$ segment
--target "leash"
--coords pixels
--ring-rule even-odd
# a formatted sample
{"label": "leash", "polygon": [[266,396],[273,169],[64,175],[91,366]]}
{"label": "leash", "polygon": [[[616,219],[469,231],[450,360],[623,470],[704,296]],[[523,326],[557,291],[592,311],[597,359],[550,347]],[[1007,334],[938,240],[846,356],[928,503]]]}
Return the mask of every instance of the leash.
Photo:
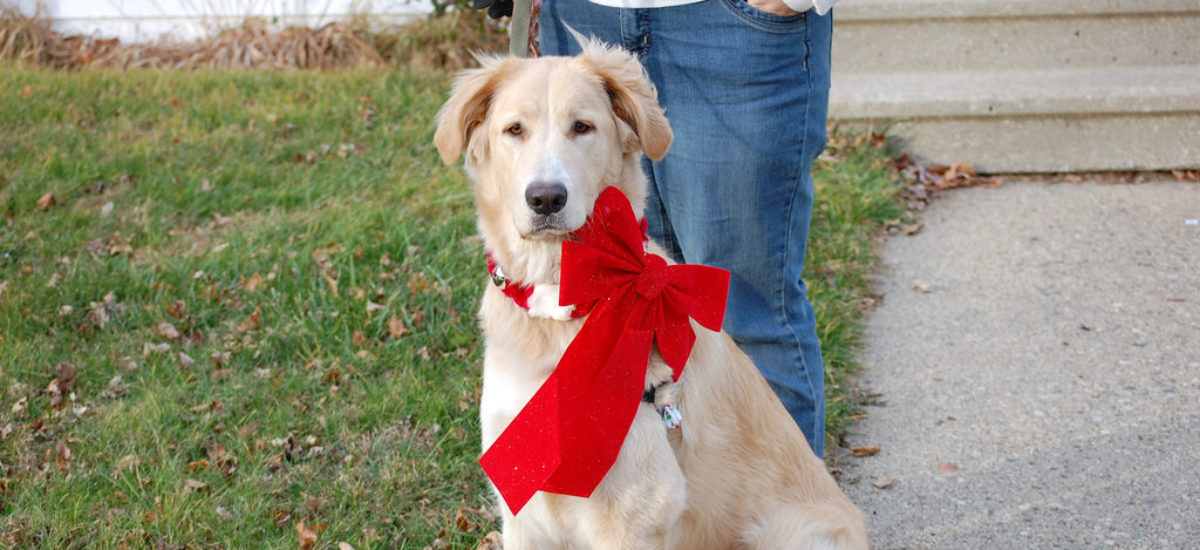
{"label": "leash", "polygon": [[542,5],[542,0],[513,0],[513,11],[510,23],[510,53],[519,58],[534,57],[540,57],[537,40],[539,30],[538,25],[538,18]]}

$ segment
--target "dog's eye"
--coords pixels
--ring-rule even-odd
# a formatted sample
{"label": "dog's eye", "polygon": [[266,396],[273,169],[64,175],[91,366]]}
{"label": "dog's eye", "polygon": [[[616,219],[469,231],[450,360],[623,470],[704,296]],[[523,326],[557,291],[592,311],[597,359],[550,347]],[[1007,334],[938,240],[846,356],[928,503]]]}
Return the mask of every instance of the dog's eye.
{"label": "dog's eye", "polygon": [[521,136],[523,132],[523,126],[519,123],[514,123],[505,128],[505,133],[514,136]]}
{"label": "dog's eye", "polygon": [[592,124],[585,121],[575,121],[573,129],[574,133],[578,135],[586,134],[592,131],[595,128]]}

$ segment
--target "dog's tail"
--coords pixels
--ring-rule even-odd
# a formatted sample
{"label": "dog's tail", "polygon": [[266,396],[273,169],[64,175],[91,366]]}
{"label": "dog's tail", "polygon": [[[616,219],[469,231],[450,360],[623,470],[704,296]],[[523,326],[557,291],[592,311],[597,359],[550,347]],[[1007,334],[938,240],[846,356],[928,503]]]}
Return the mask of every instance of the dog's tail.
{"label": "dog's tail", "polygon": [[743,534],[743,541],[747,548],[758,550],[867,550],[869,546],[865,524],[861,514],[852,507],[848,510],[829,504],[809,504],[781,507],[763,514]]}

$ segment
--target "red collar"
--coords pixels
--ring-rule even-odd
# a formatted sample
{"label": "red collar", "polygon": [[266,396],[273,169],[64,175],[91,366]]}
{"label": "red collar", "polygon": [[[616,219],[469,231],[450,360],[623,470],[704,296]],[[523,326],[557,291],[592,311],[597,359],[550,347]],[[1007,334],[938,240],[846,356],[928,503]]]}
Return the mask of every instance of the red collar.
{"label": "red collar", "polygon": [[[488,273],[493,283],[520,308],[529,310],[529,300],[534,291],[534,285],[513,280],[507,277],[495,259],[493,254],[489,251],[486,256]],[[580,318],[585,316],[593,309],[590,305],[576,305],[571,314],[571,318]],[[639,225],[641,230],[643,243],[648,242],[648,225],[646,219],[641,219]]]}
{"label": "red collar", "polygon": [[[534,291],[534,285],[511,280],[504,273],[495,260],[492,252],[487,252],[487,268],[492,281],[498,288],[518,306],[523,309],[529,310],[529,300]],[[591,310],[590,306],[577,305],[572,311],[571,318],[580,318],[586,316]]]}

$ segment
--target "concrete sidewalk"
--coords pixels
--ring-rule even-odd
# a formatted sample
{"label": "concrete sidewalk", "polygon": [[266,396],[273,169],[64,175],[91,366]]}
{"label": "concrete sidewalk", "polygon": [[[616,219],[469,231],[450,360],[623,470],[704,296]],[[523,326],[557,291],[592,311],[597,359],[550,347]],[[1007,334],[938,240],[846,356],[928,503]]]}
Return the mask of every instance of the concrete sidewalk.
{"label": "concrete sidewalk", "polygon": [[[873,457],[845,457],[844,488],[866,515],[874,549],[1200,548],[1200,227],[1190,220],[1200,219],[1200,184],[1164,181],[1135,185],[1055,184],[1009,179],[1002,188],[957,190],[934,202],[923,216],[926,228],[914,237],[891,237],[884,247],[878,288],[885,298],[869,319],[861,386],[881,395],[848,439],[855,445],[879,445],[882,451]],[[895,481],[882,490],[871,483],[890,477]]]}

